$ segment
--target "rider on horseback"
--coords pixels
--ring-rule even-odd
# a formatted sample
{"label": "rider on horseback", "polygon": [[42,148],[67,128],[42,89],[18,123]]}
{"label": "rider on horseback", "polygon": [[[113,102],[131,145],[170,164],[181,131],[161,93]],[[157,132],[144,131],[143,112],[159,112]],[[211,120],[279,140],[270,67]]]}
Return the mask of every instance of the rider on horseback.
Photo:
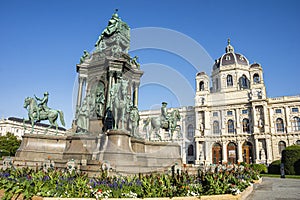
{"label": "rider on horseback", "polygon": [[46,93],[45,91],[44,96],[43,98],[39,98],[35,95],[34,95],[36,100],[40,101],[40,103],[38,105],[39,109],[37,109],[37,121],[40,121],[40,111],[42,111],[47,112],[49,109],[48,105],[47,107],[49,93],[47,91]]}
{"label": "rider on horseback", "polygon": [[161,113],[161,123],[164,128],[169,129],[171,120],[170,117],[170,113],[167,112],[167,107],[166,109],[167,104],[166,102],[162,102]]}

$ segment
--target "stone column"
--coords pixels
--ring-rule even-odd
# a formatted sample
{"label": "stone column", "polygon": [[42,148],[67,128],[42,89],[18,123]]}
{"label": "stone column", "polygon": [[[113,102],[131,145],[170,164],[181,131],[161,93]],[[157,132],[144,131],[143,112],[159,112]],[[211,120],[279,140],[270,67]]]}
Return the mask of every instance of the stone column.
{"label": "stone column", "polygon": [[[212,163],[212,150],[208,148],[212,148],[206,140],[204,143],[204,159],[206,164],[211,163]],[[208,155],[210,152],[210,156]]]}
{"label": "stone column", "polygon": [[225,112],[224,110],[223,110],[219,112],[220,116],[219,127],[220,127],[221,135],[223,135],[227,134],[227,125],[226,127],[227,121],[225,121],[225,115],[226,117]]}
{"label": "stone column", "polygon": [[[289,126],[290,124],[289,116],[290,112],[288,111],[290,111],[288,107],[284,107],[284,115],[285,117],[284,122],[285,120],[284,124],[285,128],[285,132],[288,133],[292,131],[291,128],[291,126]],[[288,144],[287,144],[288,146],[290,145]],[[289,143],[289,140],[288,141]]]}
{"label": "stone column", "polygon": [[253,119],[252,125],[253,123],[253,133],[257,133],[258,131],[257,125],[256,110],[255,106],[252,107],[253,113],[253,118],[252,121]]}
{"label": "stone column", "polygon": [[255,163],[258,163],[259,157],[259,151],[258,144],[258,140],[259,139],[255,138],[255,144],[254,148],[255,154]]}
{"label": "stone column", "polygon": [[269,119],[268,117],[269,125],[269,129],[270,133],[275,133],[274,125],[273,118],[273,109],[271,108],[269,108]]}
{"label": "stone column", "polygon": [[272,149],[271,145],[270,138],[266,138],[265,143],[266,141],[266,153],[267,159],[266,157],[267,163],[268,163],[272,161],[272,154],[271,150],[272,152],[271,147]]}
{"label": "stone column", "polygon": [[199,120],[199,115],[200,111],[196,110],[195,111],[195,120],[196,124],[195,133],[195,137],[200,137],[200,127],[198,126],[200,126],[198,122]]}
{"label": "stone column", "polygon": [[205,110],[204,111],[204,135],[207,135],[209,130],[210,132],[212,129],[211,125],[210,124],[210,119],[209,121],[210,117],[210,112]]}
{"label": "stone column", "polygon": [[199,163],[197,164],[200,164],[202,160],[203,163],[203,152],[204,154],[203,149],[203,142],[199,141],[195,144],[197,145],[196,150],[196,159],[197,159]]}
{"label": "stone column", "polygon": [[235,122],[236,120],[236,131],[237,129],[236,133],[240,133],[239,129],[240,131],[240,118],[239,120],[240,116],[240,110],[238,107],[236,110],[235,108],[236,117]]}
{"label": "stone column", "polygon": [[243,156],[242,147],[243,143],[242,145],[243,142],[239,140],[237,144],[238,144],[238,148],[237,146],[238,150],[238,162],[243,162]]}
{"label": "stone column", "polygon": [[222,163],[227,162],[228,162],[227,157],[227,147],[225,142],[222,142]]}
{"label": "stone column", "polygon": [[133,98],[134,99],[133,102],[134,106],[138,107],[138,97],[139,83],[135,82],[134,81],[134,85]]}
{"label": "stone column", "polygon": [[195,144],[196,145],[195,150],[196,148],[195,157],[195,162],[196,160],[195,164],[200,164],[200,156],[199,158],[200,152],[200,146],[202,146],[200,141],[196,141]]}
{"label": "stone column", "polygon": [[78,78],[79,86],[77,98],[77,103],[76,108],[79,108],[81,106],[82,94],[82,89],[84,81],[84,78],[82,77],[80,77]]}
{"label": "stone column", "polygon": [[110,71],[108,73],[108,79],[107,94],[107,100],[106,109],[112,105],[109,104],[111,104],[110,89],[111,91],[112,81],[112,77],[113,73],[114,72]]}
{"label": "stone column", "polygon": [[269,120],[268,119],[269,115],[267,107],[267,105],[265,105],[263,106],[263,110],[264,114],[263,112],[264,122],[264,132],[267,133],[269,132],[268,127],[269,129]]}

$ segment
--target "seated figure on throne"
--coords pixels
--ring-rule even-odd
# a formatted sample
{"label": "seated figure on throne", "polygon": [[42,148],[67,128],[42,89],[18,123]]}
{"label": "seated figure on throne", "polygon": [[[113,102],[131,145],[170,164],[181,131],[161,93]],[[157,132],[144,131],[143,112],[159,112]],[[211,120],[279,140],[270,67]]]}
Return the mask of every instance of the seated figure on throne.
{"label": "seated figure on throne", "polygon": [[119,21],[120,23],[120,18],[118,17],[117,10],[118,12],[117,8],[114,14],[113,14],[111,19],[110,19],[108,24],[106,28],[104,29],[102,33],[99,37],[95,45],[96,47],[100,45],[100,43],[104,37],[105,36],[110,36],[118,29]]}

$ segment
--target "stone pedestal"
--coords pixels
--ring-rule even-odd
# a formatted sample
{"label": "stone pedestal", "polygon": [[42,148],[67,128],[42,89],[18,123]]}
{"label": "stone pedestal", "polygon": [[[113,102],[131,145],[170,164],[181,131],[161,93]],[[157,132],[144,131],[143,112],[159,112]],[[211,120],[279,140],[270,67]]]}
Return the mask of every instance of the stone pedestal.
{"label": "stone pedestal", "polygon": [[33,168],[41,167],[46,159],[54,163],[55,167],[60,168],[65,168],[67,164],[70,160],[74,160],[77,166],[76,168],[87,173],[92,176],[94,176],[100,173],[101,166],[105,163],[109,165],[112,171],[124,174],[147,173],[158,171],[162,172],[170,170],[171,166],[175,165],[182,166],[180,147],[177,143],[161,142],[149,142],[144,140],[131,137],[128,131],[122,130],[110,130],[100,136],[88,134],[84,135],[57,136],[53,135],[44,135],[24,134],[21,146],[13,159],[16,166],[23,167],[25,166]]}
{"label": "stone pedestal", "polygon": [[56,160],[73,159],[79,159],[77,160],[88,159],[86,160],[92,159],[92,155],[95,150],[100,142],[100,137],[96,136],[88,135],[81,135],[63,136],[47,135],[25,134],[22,141],[20,148],[17,150],[16,157],[22,158],[26,160],[54,159]]}
{"label": "stone pedestal", "polygon": [[132,165],[132,164],[136,159],[136,158],[132,149],[130,139],[131,139],[130,135],[127,131],[117,130],[109,130],[107,133],[107,143],[104,151],[103,152],[103,159],[104,161],[108,161],[112,166],[127,166]]}

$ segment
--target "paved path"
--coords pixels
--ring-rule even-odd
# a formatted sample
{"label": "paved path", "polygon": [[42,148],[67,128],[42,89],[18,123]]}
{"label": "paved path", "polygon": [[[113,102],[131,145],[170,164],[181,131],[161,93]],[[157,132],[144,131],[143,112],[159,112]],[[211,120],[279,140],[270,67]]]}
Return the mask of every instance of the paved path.
{"label": "paved path", "polygon": [[270,178],[264,177],[262,183],[260,184],[256,184],[255,183],[253,192],[250,194],[246,200],[297,200],[295,199],[300,200],[300,179],[292,179]]}

